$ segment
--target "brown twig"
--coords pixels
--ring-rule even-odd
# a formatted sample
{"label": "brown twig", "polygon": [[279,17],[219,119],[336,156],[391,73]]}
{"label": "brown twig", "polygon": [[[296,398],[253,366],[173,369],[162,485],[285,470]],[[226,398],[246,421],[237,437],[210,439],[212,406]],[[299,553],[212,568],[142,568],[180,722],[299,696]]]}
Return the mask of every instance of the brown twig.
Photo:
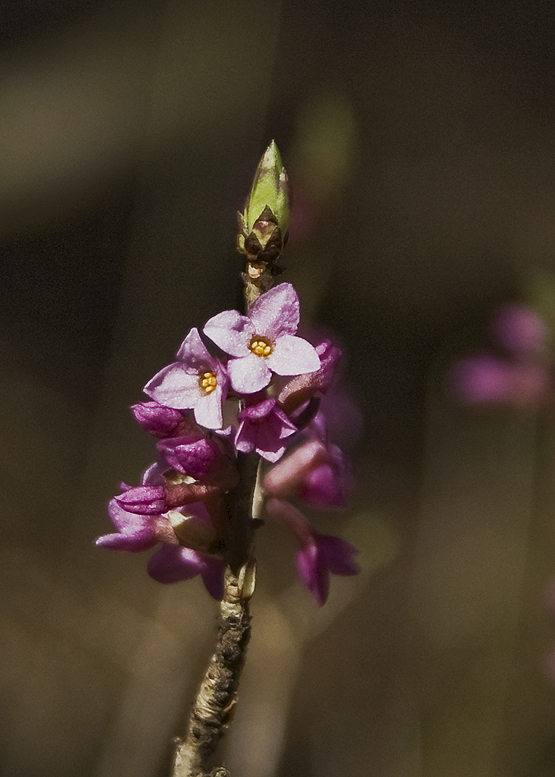
{"label": "brown twig", "polygon": [[[249,602],[255,587],[255,562],[251,555],[254,531],[257,526],[255,496],[259,458],[256,454],[239,454],[237,462],[240,476],[238,485],[228,496],[231,530],[231,538],[228,556],[229,565],[225,573],[223,598],[220,604],[220,612],[216,647],[194,702],[190,716],[188,732],[186,738],[177,742],[172,777],[203,777],[208,774],[208,765],[230,721],[236,704],[239,681],[246,656],[246,651],[250,636],[250,626],[251,620]],[[210,773],[215,777],[223,777],[229,773],[221,767]]]}
{"label": "brown twig", "polygon": [[[190,715],[189,729],[185,740],[178,742],[173,769],[173,777],[200,777],[206,774],[207,765],[231,719],[236,702],[240,675],[245,661],[247,644],[250,638],[250,623],[249,600],[254,587],[254,574],[247,563],[237,577],[230,568],[226,571],[224,596],[221,602],[217,644],[202,682]],[[211,773],[222,775],[228,774],[221,768]]]}

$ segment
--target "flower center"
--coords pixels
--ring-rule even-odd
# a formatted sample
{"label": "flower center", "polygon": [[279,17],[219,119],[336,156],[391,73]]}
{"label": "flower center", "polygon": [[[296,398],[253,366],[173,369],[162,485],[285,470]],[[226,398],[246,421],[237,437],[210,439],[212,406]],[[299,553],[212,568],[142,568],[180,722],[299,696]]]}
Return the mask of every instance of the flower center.
{"label": "flower center", "polygon": [[201,389],[205,394],[209,394],[217,388],[217,380],[216,376],[212,373],[208,371],[200,374],[199,377],[199,385]]}
{"label": "flower center", "polygon": [[260,357],[265,357],[269,356],[272,352],[273,348],[271,343],[267,339],[262,337],[258,335],[255,335],[250,344],[249,349],[256,355]]}

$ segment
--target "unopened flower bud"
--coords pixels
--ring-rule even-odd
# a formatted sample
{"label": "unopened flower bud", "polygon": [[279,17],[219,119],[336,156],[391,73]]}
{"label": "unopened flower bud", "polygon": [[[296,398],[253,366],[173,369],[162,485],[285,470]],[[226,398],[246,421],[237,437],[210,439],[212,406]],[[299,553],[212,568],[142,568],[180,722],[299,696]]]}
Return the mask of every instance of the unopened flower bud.
{"label": "unopened flower bud", "polygon": [[131,513],[146,515],[162,514],[167,508],[165,499],[164,488],[161,486],[140,486],[129,489],[119,496],[115,497],[116,502],[125,510]]}
{"label": "unopened flower bud", "polygon": [[239,214],[238,250],[246,255],[252,260],[271,263],[278,258],[286,241],[290,214],[290,194],[288,178],[276,145],[273,140],[262,157],[255,174],[250,194],[245,204],[245,211]]}
{"label": "unopened flower bud", "polygon": [[146,431],[154,436],[162,438],[171,436],[177,429],[183,420],[183,415],[179,410],[173,409],[162,405],[154,401],[149,401],[136,404],[131,406],[131,411],[137,423]]}
{"label": "unopened flower bud", "polygon": [[202,437],[185,436],[161,440],[157,445],[158,449],[168,464],[182,474],[187,475],[197,480],[202,480],[207,478],[215,467],[218,459],[222,455],[216,443]]}

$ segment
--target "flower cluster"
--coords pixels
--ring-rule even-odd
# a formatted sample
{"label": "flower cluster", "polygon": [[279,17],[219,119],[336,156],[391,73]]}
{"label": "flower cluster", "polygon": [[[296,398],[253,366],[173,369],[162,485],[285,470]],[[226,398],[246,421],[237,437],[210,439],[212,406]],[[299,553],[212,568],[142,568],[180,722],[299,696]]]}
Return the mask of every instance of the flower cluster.
{"label": "flower cluster", "polygon": [[492,321],[491,330],[492,340],[497,347],[497,353],[480,352],[467,356],[456,364],[451,373],[451,381],[454,393],[460,400],[473,405],[499,405],[536,408],[547,404],[552,400],[554,391],[553,358],[550,348],[550,332],[544,320],[533,310],[522,305],[512,304],[501,308]]}
{"label": "flower cluster", "polygon": [[[150,400],[131,407],[136,422],[157,439],[158,461],[145,472],[140,486],[126,487],[109,503],[109,514],[118,532],[99,537],[97,545],[134,552],[160,546],[150,559],[147,572],[155,579],[166,584],[200,575],[211,596],[221,598],[230,527],[225,495],[238,484],[237,458],[254,452],[268,463],[262,482],[267,513],[292,531],[298,542],[297,566],[301,579],[321,605],[326,601],[330,574],[354,575],[358,570],[353,558],[357,550],[343,540],[316,532],[291,500],[302,499],[310,505],[332,507],[344,505],[350,478],[342,452],[329,441],[319,401],[332,382],[341,351],[326,340],[315,347],[296,334],[299,323],[299,301],[293,286],[285,282],[263,293],[251,304],[246,315],[234,310],[223,311],[206,322],[202,334],[194,327],[178,349],[176,361],[162,369],[143,388]],[[212,342],[225,355],[215,356],[207,347]]]}

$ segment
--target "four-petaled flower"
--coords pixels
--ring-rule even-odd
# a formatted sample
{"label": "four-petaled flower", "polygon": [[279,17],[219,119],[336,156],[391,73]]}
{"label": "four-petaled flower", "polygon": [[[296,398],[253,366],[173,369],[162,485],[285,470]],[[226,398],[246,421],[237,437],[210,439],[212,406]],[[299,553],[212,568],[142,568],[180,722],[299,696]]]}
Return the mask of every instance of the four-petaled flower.
{"label": "four-petaled flower", "polygon": [[197,329],[193,327],[177,351],[177,361],[159,371],[144,387],[145,393],[160,404],[173,409],[193,409],[195,418],[198,424],[209,429],[217,429],[222,427],[222,402],[226,395],[228,383],[227,375],[220,361],[212,356],[202,341]]}
{"label": "four-petaled flower", "polygon": [[217,345],[230,356],[227,367],[232,388],[239,393],[248,394],[258,392],[269,384],[273,372],[282,376],[296,375],[313,372],[320,368],[320,359],[314,347],[304,339],[295,336],[299,323],[299,301],[292,284],[284,283],[259,296],[245,316],[234,310],[225,311],[211,318],[206,324],[203,331]]}

